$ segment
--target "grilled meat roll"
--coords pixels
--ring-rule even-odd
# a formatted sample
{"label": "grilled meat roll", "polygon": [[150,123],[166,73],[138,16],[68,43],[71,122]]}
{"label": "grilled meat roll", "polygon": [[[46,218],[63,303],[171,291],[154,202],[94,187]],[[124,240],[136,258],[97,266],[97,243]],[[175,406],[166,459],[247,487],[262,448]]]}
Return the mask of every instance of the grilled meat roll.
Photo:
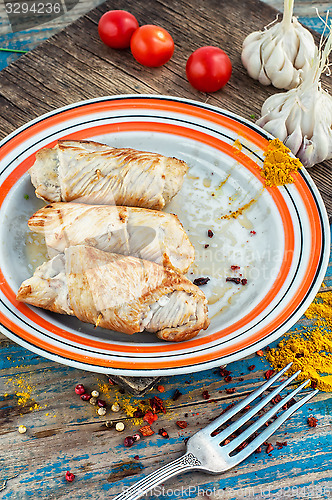
{"label": "grilled meat roll", "polygon": [[17,294],[17,300],[21,301],[59,313],[74,315],[81,320],[108,329],[131,334],[145,330],[156,333],[159,338],[170,341],[183,341],[196,336],[201,329],[206,329],[209,324],[207,313],[207,300],[202,291],[181,274],[173,270],[148,261],[106,252],[87,246],[74,246],[66,249],[64,254],[60,254],[37,268],[33,276],[23,282]]}
{"label": "grilled meat roll", "polygon": [[68,141],[64,140],[59,142],[53,149],[45,148],[36,153],[36,161],[29,171],[35,190],[36,196],[48,202],[71,201],[75,200],[90,204],[101,204],[133,206],[160,210],[169,202],[182,186],[184,176],[188,168],[186,163],[175,158],[171,158],[155,153],[139,151],[127,148],[116,148],[90,141]]}
{"label": "grilled meat roll", "polygon": [[102,205],[88,205],[77,203],[55,203],[46,206],[37,211],[28,222],[29,228],[33,231],[44,235],[50,257],[63,252],[65,248],[75,245],[83,245],[92,246],[101,250],[126,255],[130,255],[155,262],[161,265],[167,266],[184,273],[188,270],[195,257],[194,249],[187,236],[179,220],[175,215],[143,208]]}

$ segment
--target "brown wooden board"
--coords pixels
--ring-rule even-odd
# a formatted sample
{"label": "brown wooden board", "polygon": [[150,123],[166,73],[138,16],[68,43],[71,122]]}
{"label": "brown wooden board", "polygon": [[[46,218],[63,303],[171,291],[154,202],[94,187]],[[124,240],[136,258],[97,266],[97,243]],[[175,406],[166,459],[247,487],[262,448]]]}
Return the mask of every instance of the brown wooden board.
{"label": "brown wooden board", "polygon": [[[148,2],[137,2],[133,0],[115,0],[104,3],[51,38],[1,72],[0,83],[0,106],[1,112],[0,139],[31,119],[55,108],[84,99],[124,93],[154,93],[185,97],[208,102],[236,113],[249,120],[252,114],[259,118],[261,106],[267,97],[276,91],[271,87],[265,87],[248,77],[241,63],[240,56],[243,39],[251,32],[262,28],[275,19],[275,10],[257,0],[207,0],[203,2],[196,0],[152,0]],[[98,39],[97,24],[102,14],[111,9],[127,9],[136,16],[140,24],[158,24],[169,30],[175,41],[175,53],[171,60],[161,68],[145,68],[134,60],[129,50],[119,51],[108,48]],[[205,94],[193,89],[186,80],[185,65],[191,52],[203,45],[216,45],[222,47],[229,55],[233,64],[233,74],[225,88],[213,94]],[[332,178],[331,161],[312,167],[310,174],[320,190],[330,218],[332,214],[332,199],[331,192]],[[331,90],[331,80],[323,78],[324,87]]]}

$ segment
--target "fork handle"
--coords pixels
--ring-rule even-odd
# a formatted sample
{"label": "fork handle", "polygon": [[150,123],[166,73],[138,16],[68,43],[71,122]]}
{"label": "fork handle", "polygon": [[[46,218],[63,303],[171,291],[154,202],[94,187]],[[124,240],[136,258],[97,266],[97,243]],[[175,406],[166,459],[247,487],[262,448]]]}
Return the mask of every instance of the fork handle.
{"label": "fork handle", "polygon": [[164,481],[172,477],[187,471],[201,468],[201,461],[192,453],[187,451],[187,453],[153,472],[124,491],[112,499],[115,500],[136,500],[142,497],[146,493]]}

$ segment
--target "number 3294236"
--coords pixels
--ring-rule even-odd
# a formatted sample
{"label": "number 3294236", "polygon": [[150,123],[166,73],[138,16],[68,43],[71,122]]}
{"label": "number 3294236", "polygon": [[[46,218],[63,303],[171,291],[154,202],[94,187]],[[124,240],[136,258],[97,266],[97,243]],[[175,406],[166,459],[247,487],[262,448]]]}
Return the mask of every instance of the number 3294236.
{"label": "number 3294236", "polygon": [[46,3],[38,2],[34,3],[18,2],[5,2],[6,10],[6,14],[25,14],[29,13],[44,14],[58,14],[62,11],[60,3]]}

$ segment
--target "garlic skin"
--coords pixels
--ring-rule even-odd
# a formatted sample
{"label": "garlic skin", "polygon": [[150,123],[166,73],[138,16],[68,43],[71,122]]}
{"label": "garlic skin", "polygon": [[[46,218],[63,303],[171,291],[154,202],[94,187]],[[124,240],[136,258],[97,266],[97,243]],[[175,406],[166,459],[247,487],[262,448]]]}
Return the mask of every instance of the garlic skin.
{"label": "garlic skin", "polygon": [[332,27],[326,41],[320,44],[318,55],[311,63],[306,78],[298,87],[283,93],[278,93],[269,97],[262,106],[261,118],[255,123],[282,141],[302,163],[306,167],[310,167],[325,160],[332,158],[332,97],[328,92],[322,89],[320,78],[322,73],[328,66],[328,58],[332,48]]}
{"label": "garlic skin", "polygon": [[273,25],[268,29],[261,31],[254,32],[247,36],[243,43],[243,47],[241,57],[242,63],[247,70],[250,77],[257,80],[264,85],[272,85],[279,89],[291,89],[297,87],[306,75],[309,69],[310,63],[317,55],[317,48],[310,32],[298,22],[297,18],[292,16],[294,0],[285,0],[284,5],[284,13],[282,21]]}

